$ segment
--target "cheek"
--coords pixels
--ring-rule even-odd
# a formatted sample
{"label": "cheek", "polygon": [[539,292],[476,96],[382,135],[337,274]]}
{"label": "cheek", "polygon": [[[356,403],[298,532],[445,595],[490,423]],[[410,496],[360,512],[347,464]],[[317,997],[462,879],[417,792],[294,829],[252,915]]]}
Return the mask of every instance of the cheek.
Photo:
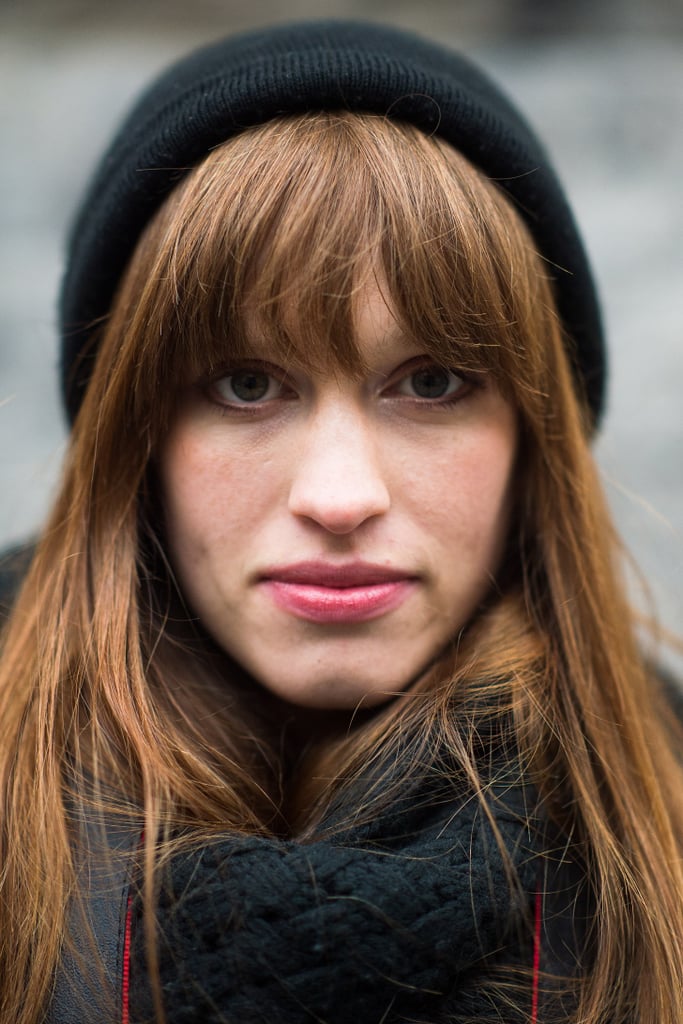
{"label": "cheek", "polygon": [[259,496],[263,492],[262,481],[257,484],[251,460],[241,460],[232,453],[229,459],[220,448],[194,437],[191,431],[178,428],[170,435],[163,449],[159,462],[161,488],[166,521],[167,537],[172,556],[180,563],[176,567],[181,573],[195,564],[196,560],[209,554],[213,546],[223,539],[229,541],[244,533],[245,523],[251,521],[258,511]]}
{"label": "cheek", "polygon": [[414,483],[413,494],[421,496],[423,521],[434,534],[440,537],[445,546],[457,548],[460,557],[486,557],[495,560],[505,540],[511,513],[516,449],[516,434],[514,430],[491,429],[460,439],[455,443],[434,451],[430,459],[423,462],[419,480]]}
{"label": "cheek", "polygon": [[509,515],[513,482],[514,450],[506,440],[494,435],[482,450],[475,450],[464,472],[465,482],[463,489],[463,496],[475,525],[478,520],[483,527],[488,526],[491,530],[504,529]]}
{"label": "cheek", "polygon": [[185,436],[182,431],[177,431],[168,438],[160,460],[160,476],[168,539],[172,551],[181,550],[204,536],[204,524],[217,521],[216,512],[220,500],[219,489],[216,484],[215,472],[211,467],[212,460],[204,453],[201,446]]}

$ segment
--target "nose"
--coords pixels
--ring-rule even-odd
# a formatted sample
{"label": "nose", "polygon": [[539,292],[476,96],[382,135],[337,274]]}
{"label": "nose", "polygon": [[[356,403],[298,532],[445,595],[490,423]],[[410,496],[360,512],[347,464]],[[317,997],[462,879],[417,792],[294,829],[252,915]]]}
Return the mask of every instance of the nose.
{"label": "nose", "polygon": [[309,519],[331,533],[339,535],[349,534],[368,520],[385,513],[390,507],[390,496],[379,465],[377,440],[372,427],[359,410],[333,407],[319,410],[308,423],[305,441],[296,458],[296,466],[289,496],[289,510],[293,515]]}

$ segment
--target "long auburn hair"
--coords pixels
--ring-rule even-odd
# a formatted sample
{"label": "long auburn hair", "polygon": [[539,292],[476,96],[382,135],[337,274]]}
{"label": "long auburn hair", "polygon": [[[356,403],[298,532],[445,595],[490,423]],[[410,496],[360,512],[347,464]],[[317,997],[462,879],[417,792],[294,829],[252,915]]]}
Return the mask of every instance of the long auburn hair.
{"label": "long auburn hair", "polygon": [[[583,853],[594,903],[593,964],[581,980],[576,1021],[678,1024],[683,1018],[683,776],[675,747],[680,740],[639,651],[619,569],[620,552],[590,454],[590,420],[553,301],[552,275],[508,199],[451,147],[408,126],[371,115],[319,114],[277,119],[249,130],[216,149],[178,185],[138,243],[107,320],[98,327],[98,357],[67,451],[63,482],[4,636],[0,672],[0,1020],[31,1024],[41,1019],[67,929],[67,904],[78,882],[72,831],[74,806],[134,817],[144,827],[147,898],[151,906],[161,839],[181,832],[196,843],[225,830],[314,838],[332,801],[343,802],[362,772],[408,735],[421,738],[401,767],[446,746],[483,801],[488,787],[477,760],[477,706],[512,728],[515,750],[553,820]],[[254,681],[188,625],[165,556],[154,463],[181,388],[247,345],[247,324],[254,311],[284,360],[359,372],[363,364],[354,340],[354,301],[369,267],[378,265],[405,331],[444,365],[489,373],[517,408],[521,434],[516,508],[504,570],[485,605],[425,678],[380,711],[312,747],[297,767],[288,763],[265,696],[254,702]]]}

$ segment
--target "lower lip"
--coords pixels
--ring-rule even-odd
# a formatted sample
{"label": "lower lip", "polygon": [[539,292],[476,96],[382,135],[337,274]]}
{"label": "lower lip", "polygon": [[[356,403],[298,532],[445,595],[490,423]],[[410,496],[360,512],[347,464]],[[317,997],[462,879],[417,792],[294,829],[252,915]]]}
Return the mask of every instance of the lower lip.
{"label": "lower lip", "polygon": [[358,623],[368,621],[386,614],[401,605],[415,587],[415,581],[409,578],[375,584],[341,588],[271,580],[263,581],[277,606],[298,617],[314,623]]}

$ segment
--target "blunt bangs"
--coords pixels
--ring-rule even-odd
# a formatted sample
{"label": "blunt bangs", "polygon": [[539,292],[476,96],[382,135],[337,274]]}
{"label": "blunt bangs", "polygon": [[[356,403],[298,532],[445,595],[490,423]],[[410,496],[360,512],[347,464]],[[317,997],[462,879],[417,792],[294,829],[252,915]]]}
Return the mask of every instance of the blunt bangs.
{"label": "blunt bangs", "polygon": [[105,336],[116,334],[118,365],[132,367],[135,421],[162,430],[178,393],[193,380],[248,354],[255,339],[264,340],[283,365],[358,375],[366,369],[356,343],[355,323],[360,293],[372,277],[379,283],[403,333],[446,367],[489,375],[523,409],[546,398],[553,373],[549,349],[562,347],[559,326],[546,269],[524,224],[499,189],[445,142],[388,118],[339,112],[284,117],[250,129],[216,148],[174,191],[143,234],[123,280]]}

